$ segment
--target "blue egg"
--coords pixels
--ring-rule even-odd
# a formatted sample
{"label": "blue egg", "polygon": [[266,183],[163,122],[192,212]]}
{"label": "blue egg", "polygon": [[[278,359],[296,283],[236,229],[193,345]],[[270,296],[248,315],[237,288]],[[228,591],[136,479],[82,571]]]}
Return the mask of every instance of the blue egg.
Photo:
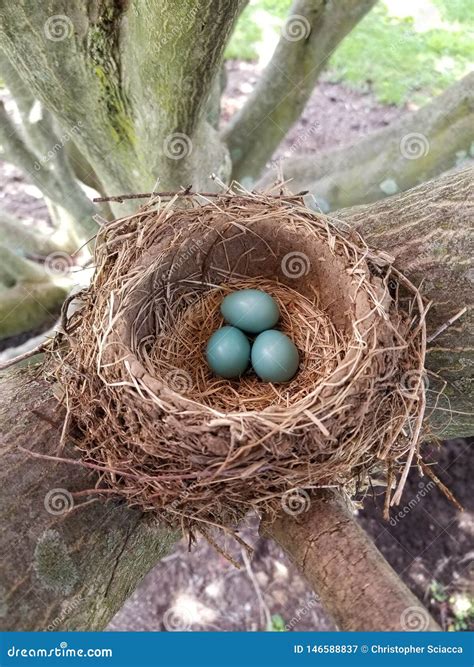
{"label": "blue egg", "polygon": [[255,289],[246,289],[233,292],[225,297],[221,305],[221,312],[226,322],[247,332],[252,333],[259,333],[273,327],[278,321],[280,315],[278,306],[275,300],[268,294],[263,291]]}
{"label": "blue egg", "polygon": [[209,339],[206,350],[206,356],[209,366],[216,375],[226,378],[236,378],[246,371],[249,364],[250,356],[250,342],[242,331],[234,327],[229,326],[225,326],[216,331]]}
{"label": "blue egg", "polygon": [[251,359],[252,365],[256,373],[262,380],[276,383],[287,382],[294,376],[298,369],[299,363],[299,356],[297,348],[288,336],[277,330],[267,330],[257,336],[253,344],[251,354]]}

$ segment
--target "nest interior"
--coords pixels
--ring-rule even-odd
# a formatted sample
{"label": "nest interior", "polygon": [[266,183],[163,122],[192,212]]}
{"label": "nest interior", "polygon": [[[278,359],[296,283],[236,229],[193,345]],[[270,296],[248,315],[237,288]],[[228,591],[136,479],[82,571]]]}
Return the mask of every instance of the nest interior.
{"label": "nest interior", "polygon": [[[371,251],[356,233],[343,231],[325,216],[310,211],[300,198],[229,192],[212,198],[177,196],[170,201],[153,200],[132,216],[112,222],[101,230],[96,243],[96,272],[91,286],[77,297],[74,312],[65,312],[63,331],[54,343],[55,374],[64,392],[69,419],[84,461],[100,471],[99,488],[108,487],[132,504],[157,513],[163,521],[189,531],[214,526],[233,529],[250,509],[271,514],[283,506],[293,514],[312,488],[338,486],[353,494],[374,477],[387,479],[387,505],[399,500],[409,466],[418,455],[419,438],[424,407],[423,369],[425,346],[424,311],[418,291],[394,268],[388,255]],[[279,303],[282,318],[278,326],[292,338],[300,351],[300,370],[288,384],[262,383],[251,371],[238,381],[213,377],[203,355],[209,335],[223,323],[218,307],[226,293],[249,286],[267,290]]]}

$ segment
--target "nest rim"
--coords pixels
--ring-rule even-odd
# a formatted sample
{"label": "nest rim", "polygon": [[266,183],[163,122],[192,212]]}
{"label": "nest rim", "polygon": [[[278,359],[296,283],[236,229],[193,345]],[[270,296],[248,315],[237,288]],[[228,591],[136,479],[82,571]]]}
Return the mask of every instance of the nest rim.
{"label": "nest rim", "polygon": [[[419,291],[408,279],[393,266],[393,259],[388,254],[371,250],[357,232],[344,233],[330,217],[307,210],[301,199],[279,197],[274,199],[269,195],[250,193],[239,190],[213,199],[196,197],[183,210],[178,206],[181,202],[181,194],[177,195],[166,203],[156,197],[133,215],[119,219],[102,229],[98,236],[96,255],[98,259],[98,268],[91,289],[81,296],[82,302],[81,308],[70,314],[66,310],[63,332],[53,346],[54,372],[66,394],[69,415],[77,422],[81,419],[71,394],[71,365],[80,374],[84,370],[71,353],[72,348],[77,353],[77,334],[83,324],[84,308],[91,307],[91,295],[96,288],[102,289],[100,278],[102,272],[107,269],[110,256],[115,253],[117,237],[122,238],[128,234],[136,256],[132,258],[131,271],[133,280],[138,277],[138,285],[144,276],[136,273],[146,244],[144,240],[153,220],[156,227],[169,225],[174,216],[196,215],[196,210],[202,215],[204,209],[220,212],[227,210],[229,202],[267,207],[289,207],[299,224],[303,223],[312,233],[316,227],[332,250],[338,243],[354,255],[353,269],[356,275],[363,265],[369,267],[373,277],[378,273],[384,276],[386,291],[381,302],[373,291],[373,286],[368,283],[367,297],[374,307],[371,317],[388,318],[383,300],[390,296],[389,306],[393,305],[394,297],[390,295],[389,280],[397,281],[396,293],[401,288],[411,295],[408,304],[408,319],[413,320],[413,326],[407,330],[413,334],[413,358],[417,360],[416,368],[411,369],[415,381],[404,398],[407,402],[405,417],[397,427],[398,432],[379,460],[386,463],[388,504],[395,504],[399,501],[408,472],[417,451],[424,409],[424,392],[423,381],[426,344],[425,318],[426,310]],[[326,431],[317,415],[310,413],[315,401],[324,389],[320,384],[299,401],[300,405],[292,406],[295,413],[303,404],[307,407],[299,412],[299,418],[282,424],[278,423],[286,409],[280,405],[270,405],[258,411],[243,412],[239,410],[221,411],[187,396],[183,391],[177,390],[156,381],[147,387],[148,393],[158,393],[158,399],[145,396],[166,413],[166,405],[172,404],[175,410],[192,416],[199,413],[212,429],[227,428],[232,449],[236,446],[245,421],[250,419],[255,423],[260,422],[250,449],[261,446],[266,456],[278,459],[278,453],[270,441],[278,430],[282,433],[298,431],[310,421],[312,428],[320,431],[324,437]],[[194,498],[188,498],[184,505],[177,505],[175,518],[189,529],[208,523],[222,527],[236,524],[236,515],[241,516],[241,512],[223,511],[221,517],[209,515],[217,521],[206,518],[202,503],[193,504]],[[134,493],[130,485],[126,491],[118,485],[114,468],[105,464],[102,480],[106,485],[116,489],[119,495],[124,495],[130,504],[138,504],[147,509],[154,509],[170,520],[168,509],[146,502]],[[255,497],[245,505],[247,509],[251,506],[274,512],[279,506],[274,500],[281,501],[285,492],[281,485],[274,491],[263,494],[261,502]],[[313,484],[308,481],[304,488],[317,488],[334,485],[353,491],[357,484],[356,478],[361,473],[360,458],[353,475],[329,480],[329,484]],[[131,346],[122,360],[128,374],[134,376],[135,389],[150,369],[140,363],[134,366],[135,359],[127,353],[134,348]],[[391,449],[408,423],[411,436],[398,451],[392,453]],[[97,368],[97,377],[106,384],[110,381],[100,373],[101,355],[93,363]],[[180,243],[187,244],[194,231],[192,223],[187,230],[188,236],[178,237]],[[337,382],[341,369],[338,365],[331,375],[333,383]],[[86,460],[95,449],[81,446]],[[392,488],[395,472],[400,475],[394,493]],[[90,419],[83,432],[93,430]],[[224,489],[228,484],[224,477],[219,480]],[[64,352],[64,337],[68,340],[68,351]],[[114,321],[118,321],[120,311],[114,311]],[[106,313],[111,331],[111,313]],[[144,396],[143,382],[138,394]],[[151,263],[146,270],[153,272]],[[217,289],[223,289],[221,285],[213,285]],[[286,490],[295,486],[290,482]],[[378,404],[375,414],[382,408]],[[221,456],[225,464],[226,455]],[[244,225],[239,220],[236,225]],[[132,264],[138,257],[138,263]],[[235,497],[231,500],[236,505]]]}

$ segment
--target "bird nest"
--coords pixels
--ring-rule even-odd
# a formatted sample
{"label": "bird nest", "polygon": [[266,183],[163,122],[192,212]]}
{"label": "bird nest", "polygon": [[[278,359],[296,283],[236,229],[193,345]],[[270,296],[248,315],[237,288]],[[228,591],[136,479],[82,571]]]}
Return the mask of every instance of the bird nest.
{"label": "bird nest", "polygon": [[[399,501],[408,470],[417,451],[424,408],[423,370],[425,347],[424,307],[417,289],[392,266],[392,257],[369,249],[359,235],[306,208],[301,197],[227,192],[212,198],[182,193],[167,201],[156,197],[133,215],[105,225],[98,235],[95,254],[96,270],[91,286],[75,298],[75,312],[64,312],[63,330],[54,345],[56,376],[64,392],[68,415],[84,464],[96,469],[100,476],[99,489],[108,489],[171,525],[180,525],[184,530],[205,532],[211,525],[232,530],[250,509],[272,514],[282,508],[294,515],[306,507],[311,490],[323,487],[343,487],[351,496],[367,487],[370,479],[385,477],[387,488],[386,506]],[[251,370],[237,381],[215,377],[208,368],[204,353],[209,336],[223,323],[219,307],[224,296],[233,290],[252,287],[265,290],[277,300],[282,315],[278,328],[288,334],[300,352],[300,369],[292,380],[283,384],[263,383]]]}

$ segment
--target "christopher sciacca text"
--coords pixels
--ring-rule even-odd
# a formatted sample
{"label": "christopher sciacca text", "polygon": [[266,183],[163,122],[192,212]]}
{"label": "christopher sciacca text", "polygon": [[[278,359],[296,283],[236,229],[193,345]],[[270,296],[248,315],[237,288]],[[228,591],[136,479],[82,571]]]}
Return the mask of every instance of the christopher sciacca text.
{"label": "christopher sciacca text", "polygon": [[463,646],[441,645],[432,645],[430,644],[426,646],[408,645],[403,646],[397,645],[381,645],[375,644],[370,647],[370,652],[374,654],[394,654],[392,653],[408,655],[409,654],[463,654]]}

